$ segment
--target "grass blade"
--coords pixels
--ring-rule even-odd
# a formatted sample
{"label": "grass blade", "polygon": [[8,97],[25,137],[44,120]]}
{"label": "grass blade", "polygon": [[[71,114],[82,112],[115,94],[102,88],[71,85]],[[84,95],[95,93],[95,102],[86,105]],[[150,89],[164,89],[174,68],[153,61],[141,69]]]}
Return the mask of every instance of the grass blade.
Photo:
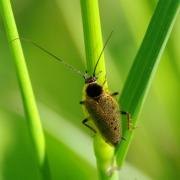
{"label": "grass blade", "polygon": [[[83,24],[84,36],[85,48],[86,52],[87,70],[90,75],[92,75],[96,63],[103,48],[103,44],[102,40],[101,29],[99,13],[98,1],[92,2],[88,1],[90,0],[84,0],[86,1],[81,0],[81,7]],[[102,54],[101,58],[98,64],[96,73],[102,71],[101,76],[97,79],[101,82],[99,83],[103,82],[106,74],[105,63],[104,58],[104,54]]]}
{"label": "grass blade", "polygon": [[[132,125],[136,127],[138,117],[144,102],[152,81],[152,79],[155,73],[160,60],[161,55],[167,42],[169,35],[171,31],[177,14],[179,9],[179,0],[159,0],[153,16],[150,23],[146,33],[144,39],[138,52],[133,64],[122,92],[122,94],[119,102],[123,108],[131,113],[132,117]],[[133,132],[128,130],[127,129],[126,122],[123,122],[123,129],[126,129],[123,133],[127,141],[122,141],[116,150],[117,156],[117,162],[120,167],[124,161],[126,155],[128,150],[129,145],[132,139]]]}
{"label": "grass blade", "polygon": [[[89,0],[81,0],[81,6],[83,23],[84,37],[86,54],[87,66],[88,73],[91,75],[93,74],[94,68],[103,48],[100,20],[98,2],[97,0],[93,1]],[[98,171],[99,173],[100,179],[118,179],[118,175],[116,171],[111,177],[107,175],[107,170],[111,164],[112,163],[112,159],[114,155],[114,148],[109,145],[98,135],[96,135],[94,139],[94,149],[96,157]],[[101,58],[97,67],[97,69],[96,74],[101,71],[102,71],[101,75],[98,80],[98,81],[101,85],[105,79],[106,72],[104,59],[104,55],[102,54]]]}
{"label": "grass blade", "polygon": [[[13,58],[15,65],[17,76],[19,83],[20,88],[23,101],[24,109],[26,114],[28,126],[31,138],[33,142],[38,164],[41,172],[42,174],[43,179],[49,179],[49,170],[47,161],[45,145],[45,141],[42,127],[35,100],[32,89],[31,84],[26,65],[25,60],[21,46],[18,33],[15,22],[11,6],[10,0],[1,0],[0,2],[1,14],[3,18],[4,24],[6,31],[10,49],[13,56]],[[13,42],[14,39],[18,39],[14,41]]]}

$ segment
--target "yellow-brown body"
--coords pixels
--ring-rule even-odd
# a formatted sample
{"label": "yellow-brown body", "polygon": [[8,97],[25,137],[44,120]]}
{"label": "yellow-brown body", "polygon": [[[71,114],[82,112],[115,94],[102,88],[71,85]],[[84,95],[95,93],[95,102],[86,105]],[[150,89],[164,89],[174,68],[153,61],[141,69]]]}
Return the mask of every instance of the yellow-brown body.
{"label": "yellow-brown body", "polygon": [[84,102],[84,104],[90,116],[93,120],[99,131],[104,138],[107,142],[113,145],[116,145],[121,139],[121,123],[119,106],[115,98],[113,97],[108,93],[103,90],[103,87],[94,82],[90,84],[89,83],[86,89],[86,98]]}

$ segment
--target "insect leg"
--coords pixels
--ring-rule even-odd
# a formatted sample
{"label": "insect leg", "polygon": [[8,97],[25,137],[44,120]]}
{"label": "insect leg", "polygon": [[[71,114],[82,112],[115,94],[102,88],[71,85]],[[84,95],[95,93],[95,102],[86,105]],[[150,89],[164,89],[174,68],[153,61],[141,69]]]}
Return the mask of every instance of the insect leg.
{"label": "insect leg", "polygon": [[117,92],[115,92],[110,95],[112,96],[116,96],[120,93]]}
{"label": "insect leg", "polygon": [[105,74],[105,79],[102,85],[103,87],[107,81],[107,76]]}
{"label": "insect leg", "polygon": [[84,101],[80,101],[80,104],[84,104],[86,102]]}
{"label": "insect leg", "polygon": [[126,115],[127,120],[128,124],[128,129],[130,129],[130,124],[131,116],[129,112],[124,111],[120,111],[120,112],[122,115]]}
{"label": "insect leg", "polygon": [[87,124],[88,120],[88,118],[87,118],[82,121],[83,125],[84,125],[90,129],[95,133],[96,133],[96,130],[94,128]]}
{"label": "insect leg", "polygon": [[120,138],[125,141],[126,141],[126,138],[122,137]]}

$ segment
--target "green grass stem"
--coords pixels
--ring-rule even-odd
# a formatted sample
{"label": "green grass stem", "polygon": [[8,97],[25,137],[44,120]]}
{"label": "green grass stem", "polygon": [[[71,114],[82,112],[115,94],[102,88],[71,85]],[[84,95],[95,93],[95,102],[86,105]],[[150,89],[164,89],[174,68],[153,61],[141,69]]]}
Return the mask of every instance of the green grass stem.
{"label": "green grass stem", "polygon": [[[81,7],[83,24],[84,36],[85,48],[86,52],[87,70],[89,75],[92,75],[94,70],[95,65],[103,48],[103,44],[102,37],[100,19],[98,3],[98,0],[81,0]],[[115,171],[112,176],[108,176],[107,171],[108,167],[112,164],[112,159],[114,155],[114,148],[109,145],[102,139],[100,135],[96,135],[94,139],[94,149],[96,157],[98,170],[100,179],[118,179],[118,175]],[[102,55],[99,64],[98,63],[96,74],[101,71],[102,71],[97,81],[101,84],[104,82],[106,73],[104,57],[103,53]]]}
{"label": "green grass stem", "polygon": [[[12,53],[14,62],[15,64],[16,72],[22,97],[24,109],[30,134],[30,136],[34,145],[34,147],[37,159],[38,165],[42,174],[42,179],[50,179],[49,176],[49,171],[47,159],[46,154],[45,142],[44,135],[39,115],[36,104],[35,99],[32,88],[25,61],[21,45],[19,38],[18,32],[16,26],[14,17],[11,5],[10,0],[1,0],[0,3],[1,14],[3,18],[4,24],[11,53]],[[16,40],[13,39],[18,39]]]}
{"label": "green grass stem", "polygon": [[[87,0],[81,0],[81,7],[83,24],[84,36],[85,47],[86,53],[87,68],[88,74],[92,75],[94,70],[95,65],[103,48],[103,44],[102,37],[100,20],[99,13],[98,1],[97,0],[93,1]],[[102,54],[101,58],[98,64],[96,73],[102,71],[98,79],[101,84],[104,81],[106,73],[104,57],[104,54]]]}
{"label": "green grass stem", "polygon": [[[157,68],[160,61],[160,58],[164,49],[168,39],[177,15],[179,8],[179,0],[159,0],[158,4],[152,17],[144,38],[133,64],[129,73],[124,87],[122,93],[119,103],[120,103],[121,107],[131,113],[132,117],[132,125],[136,128],[138,118],[147,94],[150,88],[151,83]],[[124,161],[130,144],[132,139],[133,134],[135,130],[127,130],[127,126],[125,120],[123,122],[123,129],[126,129],[123,133],[123,137],[125,137],[126,141],[121,141],[120,145],[116,148],[117,158],[117,162],[119,166],[123,166],[122,165]]]}

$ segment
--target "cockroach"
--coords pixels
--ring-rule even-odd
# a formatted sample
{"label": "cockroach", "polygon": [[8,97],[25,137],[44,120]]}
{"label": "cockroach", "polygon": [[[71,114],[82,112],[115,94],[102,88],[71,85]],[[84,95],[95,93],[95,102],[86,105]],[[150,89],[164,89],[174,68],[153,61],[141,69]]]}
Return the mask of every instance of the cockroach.
{"label": "cockroach", "polygon": [[104,85],[106,81],[101,85],[97,82],[96,69],[102,54],[112,34],[113,33],[111,33],[104,46],[102,50],[94,68],[93,75],[85,78],[85,82],[86,86],[85,91],[85,100],[81,101],[80,100],[80,104],[83,104],[87,110],[89,114],[89,117],[83,120],[82,123],[96,133],[96,131],[94,128],[87,124],[88,120],[91,118],[102,136],[105,140],[107,142],[112,145],[116,146],[120,141],[122,138],[123,140],[122,134],[121,119],[120,114],[124,114],[127,116],[128,124],[128,129],[129,127],[130,115],[129,113],[124,111],[120,111],[120,109],[116,99],[113,97],[118,95],[120,93],[116,92],[112,93],[112,94],[105,90],[103,86]]}
{"label": "cockroach", "polygon": [[92,119],[95,125],[100,133],[107,143],[111,144],[111,145],[115,146],[123,139],[122,134],[121,118],[120,114],[128,116],[127,117],[128,123],[128,129],[129,127],[130,115],[129,113],[125,111],[121,111],[118,104],[116,99],[115,98],[118,94],[118,92],[110,93],[105,90],[104,85],[106,81],[105,79],[105,81],[102,85],[97,82],[98,78],[96,75],[96,69],[97,67],[102,54],[112,34],[112,32],[105,43],[97,61],[94,68],[93,74],[89,77],[87,73],[83,73],[61,59],[55,55],[33,41],[25,39],[26,38],[20,38],[20,39],[31,43],[37,47],[63,64],[69,69],[73,71],[77,74],[78,74],[84,78],[86,87],[85,90],[85,99],[82,101],[80,101],[80,104],[83,104],[87,110],[89,114],[89,117],[84,119],[82,122],[83,124],[94,132],[96,133],[96,130],[88,124],[88,119]]}

